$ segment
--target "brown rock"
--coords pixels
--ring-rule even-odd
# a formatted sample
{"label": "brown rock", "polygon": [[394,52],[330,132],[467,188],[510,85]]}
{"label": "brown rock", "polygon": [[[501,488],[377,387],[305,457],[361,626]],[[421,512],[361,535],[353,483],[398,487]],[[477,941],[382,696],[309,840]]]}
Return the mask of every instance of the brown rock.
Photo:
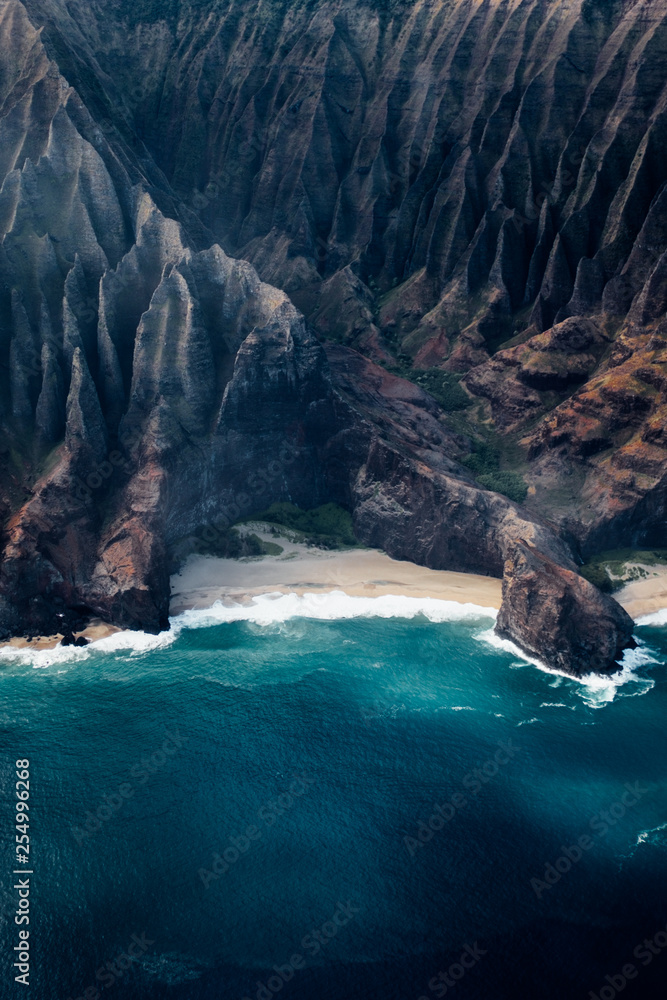
{"label": "brown rock", "polygon": [[471,392],[490,401],[496,424],[501,429],[512,429],[543,411],[553,407],[553,393],[564,393],[585,381],[596,367],[608,340],[596,323],[590,320],[579,317],[567,319],[541,334],[534,335],[516,346],[499,351],[490,360],[471,369],[463,381]]}
{"label": "brown rock", "polygon": [[520,540],[505,563],[503,583],[503,599],[495,630],[499,636],[513,641],[524,650],[553,668],[579,676],[591,673],[612,673],[616,671],[624,650],[637,645],[632,638],[633,621],[621,606],[575,572],[559,565],[525,541]]}

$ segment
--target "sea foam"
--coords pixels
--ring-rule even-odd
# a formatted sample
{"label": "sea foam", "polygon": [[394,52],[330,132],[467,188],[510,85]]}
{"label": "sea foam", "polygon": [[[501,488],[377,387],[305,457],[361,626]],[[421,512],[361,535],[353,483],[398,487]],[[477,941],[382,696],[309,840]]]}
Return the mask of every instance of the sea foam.
{"label": "sea foam", "polygon": [[16,664],[30,665],[36,668],[50,667],[56,665],[84,661],[88,659],[92,653],[112,653],[123,652],[131,656],[138,656],[169,645],[176,639],[178,633],[173,628],[157,635],[138,631],[120,631],[104,638],[96,640],[83,647],[58,645],[52,649],[17,648],[9,646],[0,649],[0,665],[5,664],[9,665]]}
{"label": "sea foam", "polygon": [[132,656],[138,656],[171,645],[183,629],[203,628],[231,622],[246,621],[262,626],[277,624],[295,618],[330,620],[370,617],[411,619],[421,614],[434,623],[459,620],[495,619],[498,610],[467,603],[393,595],[373,597],[351,596],[341,591],[299,594],[278,592],[254,596],[247,604],[215,602],[211,608],[187,610],[170,619],[170,629],[157,635],[136,631],[121,631],[82,647],[59,645],[50,650],[20,649],[8,646],[0,650],[0,664],[24,664],[38,668],[87,660],[92,653],[111,653],[124,652]]}
{"label": "sea foam", "polygon": [[638,835],[635,846],[639,846],[645,844],[662,847],[667,846],[667,822],[643,831]]}
{"label": "sea foam", "polygon": [[225,604],[219,601],[210,608],[187,610],[171,620],[172,627],[187,628],[207,627],[226,622],[247,621],[262,625],[269,625],[295,618],[331,620],[367,617],[394,618],[413,618],[420,614],[433,622],[490,618],[496,619],[497,610],[468,603],[464,604],[431,598],[384,595],[376,597],[351,596],[340,590],[326,593],[272,593],[254,596],[248,604]]}
{"label": "sea foam", "polygon": [[655,681],[651,678],[643,676],[637,672],[642,668],[660,663],[651,650],[642,642],[633,650],[625,650],[618,671],[613,674],[606,676],[593,673],[577,677],[549,666],[535,657],[530,656],[509,640],[499,638],[492,629],[474,636],[479,641],[484,642],[499,650],[512,654],[517,660],[516,666],[532,665],[542,672],[565,679],[574,685],[574,693],[591,708],[601,708],[612,702],[619,693],[624,697],[643,695],[654,687]]}
{"label": "sea foam", "polygon": [[667,609],[661,609],[661,610],[639,617],[636,621],[636,625],[641,626],[663,626],[667,625]]}

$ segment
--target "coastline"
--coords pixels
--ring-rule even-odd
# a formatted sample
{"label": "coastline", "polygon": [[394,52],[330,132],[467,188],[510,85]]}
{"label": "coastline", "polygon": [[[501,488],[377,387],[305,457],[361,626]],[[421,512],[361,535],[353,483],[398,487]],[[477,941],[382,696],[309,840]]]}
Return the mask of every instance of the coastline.
{"label": "coastline", "polygon": [[[378,549],[322,550],[281,536],[277,539],[283,549],[281,554],[234,559],[205,555],[191,555],[171,580],[170,616],[175,617],[186,611],[210,609],[217,601],[227,606],[252,604],[253,598],[272,593],[294,594],[342,592],[351,597],[375,598],[389,595],[401,597],[426,598],[499,611],[502,597],[502,580],[474,574],[429,569],[410,562],[393,559]],[[614,595],[634,620],[667,609],[667,566],[652,566],[646,577],[628,584]],[[0,649],[52,650],[60,644],[62,634],[27,639],[19,637],[0,643]],[[115,635],[120,629],[95,618],[83,631],[73,633],[75,637],[83,636],[90,643]],[[253,524],[252,529],[265,541],[277,541],[272,534]]]}
{"label": "coastline", "polygon": [[211,608],[217,600],[225,604],[249,604],[254,597],[269,593],[298,594],[341,591],[349,596],[371,598],[389,595],[432,599],[499,609],[501,601],[501,581],[494,578],[454,572],[432,570],[407,562],[398,561],[377,550],[322,551],[298,546],[298,551],[278,556],[266,556],[239,560],[205,556],[191,556],[172,580],[171,616],[175,616],[187,610]]}
{"label": "coastline", "polygon": [[[41,636],[31,639],[27,639],[23,637],[14,637],[7,641],[0,643],[0,649],[12,649],[21,650],[25,649],[46,650],[56,649],[64,636],[60,633],[48,636]],[[99,619],[94,619],[83,630],[72,633],[75,639],[82,637],[88,640],[89,644],[116,634],[122,630],[117,627],[103,622]]]}
{"label": "coastline", "polygon": [[[376,597],[389,595],[433,599],[500,610],[502,598],[502,581],[496,578],[467,573],[429,569],[407,561],[396,560],[376,549],[322,550],[291,540],[284,533],[277,537],[268,531],[265,525],[254,523],[246,526],[245,530],[252,531],[264,542],[279,542],[283,549],[282,554],[239,559],[222,558],[209,555],[192,555],[171,579],[172,588],[170,614],[174,616],[188,610],[210,608],[215,602],[248,604],[254,597],[269,593],[325,593],[337,590],[353,597]],[[667,608],[667,565],[641,566],[645,574],[643,578],[628,584],[613,595],[634,620]]]}
{"label": "coastline", "polygon": [[641,617],[667,609],[667,566],[663,565],[645,566],[641,567],[648,574],[645,578],[634,581],[628,584],[614,594],[615,599],[620,603],[635,621]]}

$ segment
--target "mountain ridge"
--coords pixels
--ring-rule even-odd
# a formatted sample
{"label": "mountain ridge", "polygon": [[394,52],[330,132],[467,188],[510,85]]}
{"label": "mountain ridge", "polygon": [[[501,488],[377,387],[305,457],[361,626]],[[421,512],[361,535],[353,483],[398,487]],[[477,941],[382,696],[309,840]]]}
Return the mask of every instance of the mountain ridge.
{"label": "mountain ridge", "polygon": [[[631,641],[632,624],[613,601],[568,578],[580,558],[619,536],[652,541],[664,527],[666,475],[662,436],[663,176],[654,152],[664,117],[654,53],[667,20],[664,2],[649,4],[654,18],[641,22],[642,5],[550,4],[538,2],[392,4],[379,12],[361,3],[259,4],[255,23],[235,0],[209,5],[203,18],[185,1],[170,23],[135,4],[132,23],[95,3],[7,1],[0,22],[0,50],[5,66],[0,128],[5,157],[0,179],[3,377],[10,406],[1,414],[9,442],[0,471],[7,520],[0,583],[2,628],[46,630],[58,616],[96,613],[125,626],[155,629],[167,624],[169,546],[234,508],[245,514],[258,498],[245,484],[274,465],[257,506],[285,498],[307,507],[333,500],[352,510],[359,539],[437,568],[477,569],[517,581],[516,547],[525,543],[548,561],[548,588],[563,588],[576,608],[605,606],[606,670]],[[464,463],[490,425],[503,457],[516,452],[529,492],[523,508],[481,486]],[[462,424],[425,392],[385,371],[389,365],[412,377],[427,368],[458,372],[471,402]],[[559,500],[568,470],[591,506]],[[529,625],[513,600],[513,638],[529,649]],[[561,95],[578,94],[578,118],[568,133]],[[597,128],[619,103],[626,114],[613,136]],[[585,653],[569,650],[566,669],[585,670]]]}
{"label": "mountain ridge", "polygon": [[[80,65],[83,50],[104,84],[118,88],[123,124],[146,148],[176,193],[228,253],[251,261],[265,281],[285,289],[319,337],[345,343],[387,366],[402,356],[416,369],[441,368],[463,375],[478,369],[465,383],[475,398],[487,401],[498,349],[514,339],[540,335],[569,318],[595,321],[609,342],[664,336],[666,227],[664,149],[667,97],[661,57],[667,43],[667,7],[664,0],[634,3],[451,0],[379,5],[347,0],[260,3],[252,13],[236,0],[174,6],[171,20],[157,18],[151,5],[135,4],[129,21],[124,7],[51,0],[50,32],[68,65]],[[643,438],[643,425],[629,442],[623,400],[643,392],[628,367],[615,366],[619,404],[603,402],[585,386],[609,361],[601,356],[578,380],[573,370],[558,398],[527,386],[525,415],[508,434],[525,456],[519,470],[529,482],[528,508],[573,532],[581,556],[622,543],[629,522],[634,544],[657,545],[664,522],[649,512],[664,509],[667,468],[659,437]],[[595,515],[591,529],[578,528],[576,510],[558,508],[552,465],[561,460],[583,485]],[[507,435],[502,393],[475,423],[491,420]],[[68,48],[56,12],[75,16],[79,41]],[[643,355],[655,384],[662,378],[660,351]],[[567,443],[548,432],[552,414],[568,424]],[[665,400],[656,394],[647,418],[665,420]],[[530,435],[516,434],[540,409],[543,425]],[[600,426],[598,454],[593,456],[588,411]],[[645,527],[631,513],[638,505],[650,514]]]}

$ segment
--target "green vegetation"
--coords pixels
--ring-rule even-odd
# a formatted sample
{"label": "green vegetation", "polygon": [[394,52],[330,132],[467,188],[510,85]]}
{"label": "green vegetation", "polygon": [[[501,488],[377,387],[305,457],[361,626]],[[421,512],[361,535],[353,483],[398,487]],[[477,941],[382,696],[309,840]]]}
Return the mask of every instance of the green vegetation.
{"label": "green vegetation", "polygon": [[[305,512],[289,502],[274,504],[266,510],[238,522],[238,526],[260,521],[288,529],[293,539],[326,549],[340,549],[354,547],[358,544],[353,531],[351,515],[333,502]],[[226,527],[210,524],[201,526],[190,535],[175,542],[170,549],[170,572],[177,572],[192,552],[223,558],[237,559],[281,555],[285,549],[275,541],[265,540],[253,531],[241,530],[236,526]],[[280,533],[275,527],[270,532],[278,538]]]}
{"label": "green vegetation", "polygon": [[519,503],[523,503],[526,498],[528,488],[523,478],[520,474],[509,471],[498,471],[477,476],[477,481],[483,486],[488,489],[502,494],[514,502]]}
{"label": "green vegetation", "polygon": [[192,552],[223,558],[238,558],[259,557],[265,555],[280,555],[284,549],[275,543],[262,540],[256,533],[243,534],[233,527],[225,528],[206,525],[199,528],[192,534],[175,542],[170,549],[171,567],[170,572],[176,572]]}
{"label": "green vegetation", "polygon": [[605,593],[614,593],[629,583],[647,577],[648,573],[641,565],[649,566],[667,563],[667,550],[642,550],[620,549],[600,553],[580,568],[579,573]]}
{"label": "green vegetation", "polygon": [[337,549],[353,547],[358,544],[353,530],[352,517],[347,511],[332,502],[305,512],[289,502],[279,502],[272,505],[267,509],[245,520],[252,521],[261,521],[281,525],[302,535],[305,542],[322,548]]}
{"label": "green vegetation", "polygon": [[462,463],[472,471],[480,485],[487,489],[500,493],[517,503],[523,503],[527,495],[527,486],[523,478],[519,473],[500,469],[499,449],[490,440],[473,440],[473,450],[471,454],[461,459]]}
{"label": "green vegetation", "polygon": [[248,537],[258,540],[262,546],[263,554],[267,555],[276,556],[280,555],[284,552],[284,548],[280,545],[276,543],[261,539],[259,539],[257,535],[253,533]]}
{"label": "green vegetation", "polygon": [[473,402],[471,398],[459,384],[461,376],[438,369],[433,369],[426,371],[416,371],[410,379],[431,394],[446,412],[453,412],[466,409],[471,406]]}
{"label": "green vegetation", "polygon": [[611,593],[623,584],[616,584],[610,578],[604,565],[597,563],[592,563],[579,568],[580,574],[601,591],[605,593]]}
{"label": "green vegetation", "polygon": [[500,464],[498,450],[493,443],[487,440],[472,440],[473,450],[471,454],[461,459],[462,464],[469,468],[476,477],[482,475],[488,475],[498,472]]}
{"label": "green vegetation", "polygon": [[264,545],[256,534],[242,535],[236,528],[231,527],[226,529],[205,530],[201,533],[197,532],[198,550],[203,553],[223,558],[239,558],[253,556],[259,556],[264,554]]}
{"label": "green vegetation", "polygon": [[454,412],[466,409],[472,405],[474,401],[459,384],[462,375],[448,372],[436,368],[430,369],[412,369],[411,364],[411,359],[405,355],[398,354],[397,365],[388,366],[387,370],[418,385],[430,394],[446,412]]}

